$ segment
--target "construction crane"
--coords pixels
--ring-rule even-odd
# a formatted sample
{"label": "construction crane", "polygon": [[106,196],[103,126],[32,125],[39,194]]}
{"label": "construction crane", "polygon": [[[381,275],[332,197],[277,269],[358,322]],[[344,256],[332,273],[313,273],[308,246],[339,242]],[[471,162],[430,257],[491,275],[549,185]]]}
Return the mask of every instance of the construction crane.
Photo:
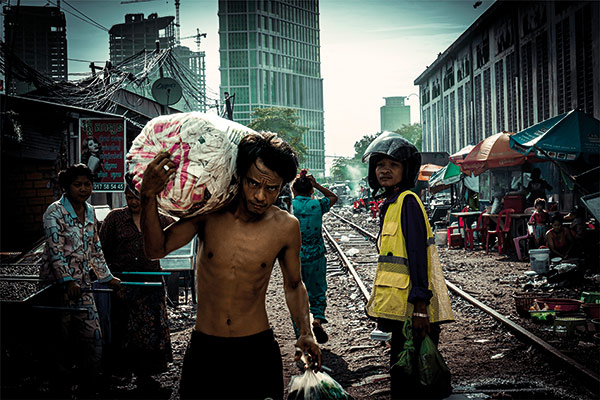
{"label": "construction crane", "polygon": [[199,29],[197,27],[197,34],[184,37],[181,38],[181,40],[186,39],[195,38],[196,41],[197,51],[200,52],[200,48],[201,40],[202,37],[206,38],[208,34],[204,33],[200,33]]}

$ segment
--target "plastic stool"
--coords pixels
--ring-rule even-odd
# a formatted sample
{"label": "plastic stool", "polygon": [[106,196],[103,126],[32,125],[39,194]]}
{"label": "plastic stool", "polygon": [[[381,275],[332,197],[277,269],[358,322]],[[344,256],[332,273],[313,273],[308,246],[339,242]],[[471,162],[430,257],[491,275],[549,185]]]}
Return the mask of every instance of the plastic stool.
{"label": "plastic stool", "polygon": [[522,256],[520,247],[519,242],[522,240],[526,240],[530,237],[529,236],[527,233],[526,235],[520,236],[516,238],[513,239],[515,250],[519,261],[520,260],[521,261],[522,260]]}

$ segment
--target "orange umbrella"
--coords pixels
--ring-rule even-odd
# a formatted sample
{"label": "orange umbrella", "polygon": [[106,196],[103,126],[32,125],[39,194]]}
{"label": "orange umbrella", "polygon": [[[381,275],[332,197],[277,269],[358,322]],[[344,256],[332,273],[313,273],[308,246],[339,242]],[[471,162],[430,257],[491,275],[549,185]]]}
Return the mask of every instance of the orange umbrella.
{"label": "orange umbrella", "polygon": [[456,165],[460,165],[464,159],[471,151],[474,147],[473,145],[468,145],[463,148],[457,152],[449,156],[449,161],[455,164]]}
{"label": "orange umbrella", "polygon": [[534,162],[544,161],[534,156],[534,152],[530,152],[527,156],[512,149],[509,143],[509,137],[514,134],[510,132],[502,132],[491,136],[478,143],[464,159],[461,165],[461,171],[467,175],[472,175],[477,176],[489,169],[494,168],[514,166],[523,164],[527,161]]}
{"label": "orange umbrella", "polygon": [[428,163],[421,166],[419,172],[418,180],[423,181],[428,181],[432,174],[437,171],[443,168],[442,166],[437,165]]}

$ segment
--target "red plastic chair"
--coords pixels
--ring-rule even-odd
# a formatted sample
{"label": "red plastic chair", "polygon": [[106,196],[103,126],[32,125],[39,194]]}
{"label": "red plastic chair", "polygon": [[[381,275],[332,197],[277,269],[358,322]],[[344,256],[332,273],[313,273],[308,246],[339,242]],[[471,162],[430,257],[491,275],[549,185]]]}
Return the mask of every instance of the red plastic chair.
{"label": "red plastic chair", "polygon": [[[465,229],[465,250],[469,244],[471,251],[474,247],[474,232],[480,232],[480,238],[487,235],[488,221],[488,217],[484,217],[483,212],[478,216],[477,224],[475,228],[467,227]],[[480,240],[483,242],[483,239]]]}
{"label": "red plastic chair", "polygon": [[496,236],[498,239],[498,251],[500,255],[504,247],[505,250],[508,244],[508,236],[510,235],[511,221],[511,215],[516,211],[513,209],[503,209],[499,214],[497,218],[496,226],[496,230],[488,230],[486,236],[486,253],[489,252],[490,237]]}
{"label": "red plastic chair", "polygon": [[[521,253],[520,242],[523,240],[528,241],[529,237],[533,235],[533,229],[531,225],[527,225],[527,231],[524,235],[517,237],[513,239],[514,245],[518,260],[522,260],[523,258]],[[524,210],[524,214],[528,214],[531,215],[535,211],[535,207],[529,207]]]}
{"label": "red plastic chair", "polygon": [[[458,224],[457,226],[449,226],[448,225],[447,230],[448,248],[454,247],[452,245],[452,237],[454,234],[454,237],[460,236],[460,231],[464,229],[466,224],[465,225],[466,220],[463,217],[459,217]],[[468,205],[461,210],[461,212],[467,212],[468,210]],[[454,231],[455,229],[459,229],[459,233],[455,235]],[[466,232],[465,234],[465,241],[466,239]]]}

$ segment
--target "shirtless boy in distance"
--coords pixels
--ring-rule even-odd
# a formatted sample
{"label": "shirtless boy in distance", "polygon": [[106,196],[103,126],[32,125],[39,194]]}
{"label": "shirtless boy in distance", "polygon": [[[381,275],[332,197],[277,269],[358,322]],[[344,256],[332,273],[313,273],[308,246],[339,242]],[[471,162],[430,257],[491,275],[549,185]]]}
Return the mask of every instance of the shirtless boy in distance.
{"label": "shirtless boy in distance", "polygon": [[282,187],[296,176],[297,159],[288,144],[270,134],[254,134],[244,137],[239,146],[237,169],[240,183],[238,196],[224,209],[213,213],[180,220],[163,231],[159,223],[156,198],[176,168],[167,153],[160,154],[150,163],[144,174],[141,191],[142,209],[141,219],[146,254],[153,259],[160,258],[188,243],[197,234],[200,241],[196,269],[197,295],[198,301],[195,328],[184,359],[180,388],[181,398],[283,398],[283,376],[281,354],[270,327],[265,308],[265,296],[274,263],[278,259],[283,277],[286,303],[301,333],[296,346],[313,358],[317,370],[321,365],[321,353],[311,333],[307,291],[301,279],[299,255],[301,240],[298,220],[290,214],[273,206]]}

